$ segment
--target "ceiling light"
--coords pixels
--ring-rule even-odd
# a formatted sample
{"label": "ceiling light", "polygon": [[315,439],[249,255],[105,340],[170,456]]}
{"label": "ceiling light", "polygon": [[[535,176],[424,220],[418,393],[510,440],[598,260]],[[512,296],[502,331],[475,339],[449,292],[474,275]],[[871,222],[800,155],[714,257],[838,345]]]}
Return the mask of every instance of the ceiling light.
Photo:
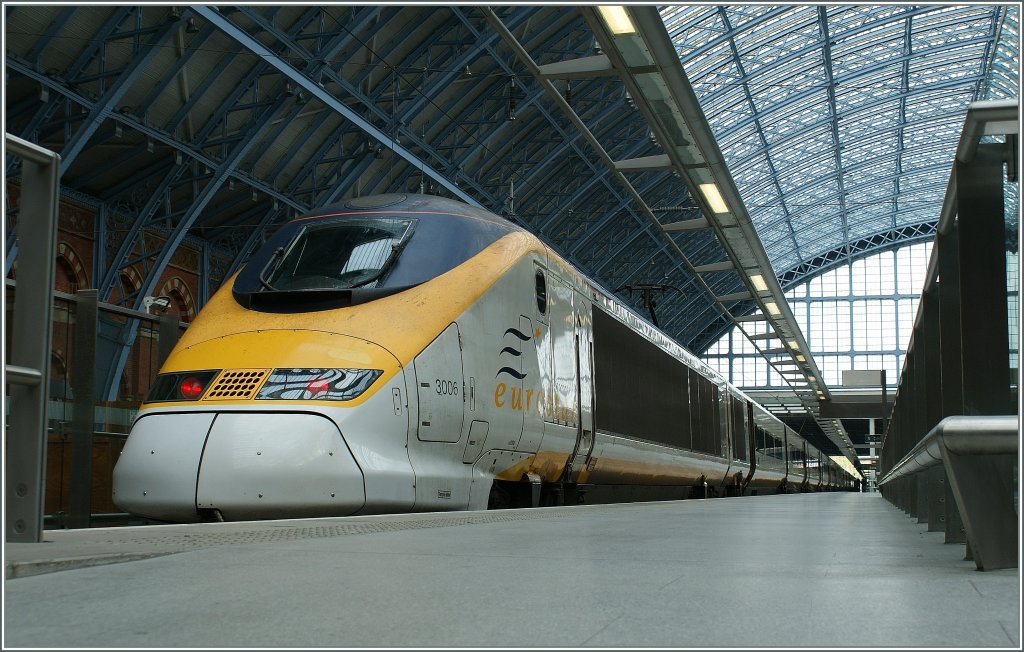
{"label": "ceiling light", "polygon": [[789,341],[788,344],[790,348],[795,350],[799,350],[799,344],[795,341]]}
{"label": "ceiling light", "polygon": [[799,355],[795,356],[797,361],[800,362],[805,362],[806,360],[804,356],[802,355]]}
{"label": "ceiling light", "polygon": [[613,35],[619,36],[624,35],[637,34],[636,30],[628,14],[623,6],[598,6],[597,10]]}
{"label": "ceiling light", "polygon": [[782,314],[778,307],[774,302],[769,301],[764,304],[767,309],[769,313],[776,316]]}
{"label": "ceiling light", "polygon": [[703,183],[698,186],[714,213],[719,214],[728,213],[729,209],[720,192],[715,183]]}
{"label": "ceiling light", "polygon": [[750,279],[756,290],[762,292],[768,289],[763,277],[759,274],[750,275]]}

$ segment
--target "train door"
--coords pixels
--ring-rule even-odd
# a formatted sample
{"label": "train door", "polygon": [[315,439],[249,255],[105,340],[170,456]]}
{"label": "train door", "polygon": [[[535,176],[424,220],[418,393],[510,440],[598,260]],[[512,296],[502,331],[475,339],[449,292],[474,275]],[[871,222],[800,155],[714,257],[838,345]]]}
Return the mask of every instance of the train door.
{"label": "train door", "polygon": [[457,442],[461,439],[464,417],[462,354],[458,326],[452,322],[414,361],[417,383],[419,414],[417,430],[418,439],[422,441],[443,442]]}
{"label": "train door", "polygon": [[[414,511],[465,509],[469,505],[472,467],[463,463],[466,445],[462,443],[465,415],[462,350],[458,325],[452,322],[414,361],[418,406],[415,436],[409,439],[409,456],[415,476],[415,492]],[[482,433],[478,425],[476,435]],[[473,429],[466,424],[466,431]]]}
{"label": "train door", "polygon": [[808,445],[805,440],[802,445],[802,452],[801,456],[803,469],[803,486],[804,490],[809,490],[811,478],[810,475],[808,451]]}
{"label": "train door", "polygon": [[594,422],[593,333],[590,303],[577,294],[574,312],[574,342],[576,377],[575,391],[577,420],[576,441],[574,448],[567,462],[565,477],[566,481],[575,483],[579,481],[581,471],[586,467],[592,453],[594,444]]}

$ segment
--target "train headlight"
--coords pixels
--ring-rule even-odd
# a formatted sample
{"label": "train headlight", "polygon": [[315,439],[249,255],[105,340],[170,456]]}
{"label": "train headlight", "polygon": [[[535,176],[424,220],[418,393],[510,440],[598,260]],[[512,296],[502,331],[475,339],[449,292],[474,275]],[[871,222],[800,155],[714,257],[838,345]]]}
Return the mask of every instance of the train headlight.
{"label": "train headlight", "polygon": [[274,370],[263,385],[255,398],[259,400],[320,400],[343,401],[351,400],[363,394],[376,379],[382,375],[383,371],[375,369],[298,369],[288,368]]}
{"label": "train headlight", "polygon": [[192,371],[158,374],[146,398],[146,402],[194,401],[199,399],[210,385],[210,381],[218,374],[220,370],[207,370],[203,371]]}

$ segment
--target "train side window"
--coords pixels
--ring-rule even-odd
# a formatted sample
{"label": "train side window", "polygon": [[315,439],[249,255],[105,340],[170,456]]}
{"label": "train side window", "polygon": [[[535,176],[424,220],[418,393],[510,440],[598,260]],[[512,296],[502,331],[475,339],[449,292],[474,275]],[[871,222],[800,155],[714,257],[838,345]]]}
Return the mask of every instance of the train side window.
{"label": "train side window", "polygon": [[535,274],[536,296],[537,306],[539,314],[543,315],[546,313],[547,301],[547,288],[545,275],[543,269],[537,269]]}

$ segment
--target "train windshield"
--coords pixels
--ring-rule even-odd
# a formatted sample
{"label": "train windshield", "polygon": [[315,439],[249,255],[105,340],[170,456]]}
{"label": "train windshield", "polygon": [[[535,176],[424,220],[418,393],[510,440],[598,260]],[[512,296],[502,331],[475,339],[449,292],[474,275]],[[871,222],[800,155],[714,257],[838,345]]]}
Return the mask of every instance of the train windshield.
{"label": "train windshield", "polygon": [[398,218],[360,218],[306,225],[287,246],[276,250],[261,274],[261,282],[266,290],[281,291],[326,289],[341,290],[360,288],[374,288],[396,261],[413,230],[415,220]]}
{"label": "train windshield", "polygon": [[416,195],[383,195],[351,199],[342,204],[322,207],[315,212],[285,223],[256,251],[237,275],[232,286],[232,295],[239,304],[250,310],[283,313],[319,311],[358,305],[404,291],[436,278],[462,264],[517,228],[496,215],[445,198]]}

